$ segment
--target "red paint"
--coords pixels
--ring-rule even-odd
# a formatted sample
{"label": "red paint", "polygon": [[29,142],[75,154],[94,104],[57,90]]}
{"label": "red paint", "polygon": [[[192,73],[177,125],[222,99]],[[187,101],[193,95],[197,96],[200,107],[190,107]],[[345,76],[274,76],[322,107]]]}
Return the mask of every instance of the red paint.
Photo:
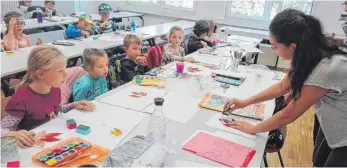
{"label": "red paint", "polygon": [[56,149],[52,151],[56,154],[59,154],[63,151],[60,149]]}
{"label": "red paint", "polygon": [[76,122],[75,124],[68,124],[67,127],[69,129],[75,129],[77,126]]}
{"label": "red paint", "polygon": [[7,167],[10,168],[10,167],[13,168],[19,168],[20,166],[20,162],[18,161],[15,161],[11,162],[7,162]]}
{"label": "red paint", "polygon": [[78,146],[74,148],[76,149],[75,150],[79,151],[82,150],[82,147]]}

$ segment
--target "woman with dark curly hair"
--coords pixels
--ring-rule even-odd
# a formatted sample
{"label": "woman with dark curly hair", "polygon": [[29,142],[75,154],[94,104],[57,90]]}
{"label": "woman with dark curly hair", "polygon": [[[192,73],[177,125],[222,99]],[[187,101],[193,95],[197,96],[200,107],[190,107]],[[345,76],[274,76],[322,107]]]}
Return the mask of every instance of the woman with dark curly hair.
{"label": "woman with dark curly hair", "polygon": [[289,93],[289,98],[287,106],[282,110],[274,115],[270,118],[256,125],[243,121],[233,121],[232,127],[251,134],[270,131],[284,126],[294,121],[307,111],[313,104],[319,122],[321,126],[317,135],[313,154],[315,167],[329,167],[334,166],[347,167],[347,161],[346,157],[347,153],[347,60],[346,53],[342,51],[336,46],[328,42],[323,32],[320,22],[314,17],[297,10],[287,9],[276,15],[269,26],[270,34],[269,39],[271,43],[271,47],[282,59],[291,60],[291,67],[289,72],[283,80],[260,93],[245,100],[233,99],[226,104],[226,108],[233,110],[246,107],[248,105],[273,99]]}

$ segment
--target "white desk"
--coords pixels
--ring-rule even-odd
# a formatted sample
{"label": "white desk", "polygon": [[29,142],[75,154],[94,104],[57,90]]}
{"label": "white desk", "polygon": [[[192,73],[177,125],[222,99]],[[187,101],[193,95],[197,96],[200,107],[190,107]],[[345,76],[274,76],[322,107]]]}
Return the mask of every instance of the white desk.
{"label": "white desk", "polygon": [[[142,28],[144,25],[144,21],[143,16],[145,15],[140,13],[126,12],[114,12],[113,14],[112,12],[110,18],[113,19],[119,19],[124,18],[137,17],[141,19],[142,21]],[[92,20],[96,21],[100,21],[101,20],[101,16],[98,14],[88,14],[91,16]]]}
{"label": "white desk", "polygon": [[233,26],[224,26],[219,29],[222,31],[226,31],[231,34],[236,34],[244,36],[249,36],[262,39],[268,39],[269,37],[269,31],[265,30],[261,30],[255,29],[245,28]]}
{"label": "white desk", "polygon": [[[24,29],[30,29],[39,28],[55,26],[68,24],[73,23],[78,21],[78,19],[77,18],[66,16],[68,17],[61,17],[61,20],[59,21],[49,21],[44,19],[43,22],[44,23],[37,23],[37,19],[28,19],[24,20],[26,24],[25,23]],[[7,29],[6,24],[2,23],[1,26],[1,32],[6,32]]]}
{"label": "white desk", "polygon": [[[94,40],[91,39],[87,40],[68,40],[75,43],[77,45],[71,46],[55,46],[59,48],[68,59],[80,56],[82,55],[84,49],[89,48],[93,48],[106,49],[123,45],[123,40],[117,41],[112,41],[112,42],[104,40]],[[31,46],[33,47],[24,48],[14,52],[13,56],[6,56],[5,52],[1,52],[1,77],[21,72],[26,70],[26,62],[30,52],[35,46]],[[174,22],[148,26],[136,29],[137,34],[145,33],[141,40],[146,40],[163,35],[168,34],[172,26],[177,26],[177,25],[181,26],[184,30],[190,29],[194,26],[194,22],[182,20]],[[122,36],[132,32],[120,32]]]}
{"label": "white desk", "polygon": [[[187,140],[196,130],[202,130],[214,133],[221,130],[204,125],[210,118],[216,114],[216,112],[205,109],[201,109],[186,123],[180,123],[172,120],[168,120],[167,129],[168,146],[173,150],[176,151],[176,155],[170,155],[165,164],[165,166],[173,166],[172,164],[174,160],[182,160],[207,165],[210,167],[215,166],[224,166],[220,164],[198,156],[181,149],[183,142]],[[246,98],[251,96],[276,83],[277,81],[272,80],[273,74],[271,71],[264,71],[261,78],[256,77],[254,74],[249,73],[244,83],[240,87],[231,86],[225,93],[218,82],[213,82],[207,87],[199,91],[197,86],[191,85],[192,80],[181,80],[177,82],[180,79],[170,79],[166,88],[162,88],[167,92],[185,94],[192,97],[202,99],[206,92],[210,92],[216,94],[238,98]],[[263,133],[260,135],[256,135],[255,141],[256,145],[254,148],[257,152],[247,167],[259,167],[262,161],[268,133]],[[145,118],[122,142],[121,144],[129,140],[136,135],[147,135],[147,129],[149,121],[149,118]],[[266,101],[265,118],[269,118],[272,114],[275,106],[274,100]],[[98,97],[98,101],[113,94],[117,94],[118,90],[119,91],[131,85],[127,84]],[[236,137],[240,137],[240,135],[231,133],[230,135]],[[170,64],[164,67],[169,67],[174,65],[174,63]],[[185,112],[179,110],[176,112]]]}

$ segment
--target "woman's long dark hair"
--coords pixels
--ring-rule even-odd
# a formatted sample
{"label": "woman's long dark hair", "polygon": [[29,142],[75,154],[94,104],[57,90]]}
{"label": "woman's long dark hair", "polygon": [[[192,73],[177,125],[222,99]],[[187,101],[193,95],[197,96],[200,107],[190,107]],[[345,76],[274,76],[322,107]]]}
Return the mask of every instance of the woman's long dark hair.
{"label": "woman's long dark hair", "polygon": [[289,72],[290,88],[292,99],[297,100],[300,96],[301,90],[304,83],[313,70],[322,59],[327,58],[331,58],[333,54],[346,54],[342,51],[336,46],[329,42],[323,33],[322,27],[320,21],[314,17],[306,14],[298,10],[291,9],[287,9],[279,13],[278,13],[272,21],[269,28],[271,34],[275,37],[278,42],[288,46],[293,43],[297,44],[296,45],[293,58],[291,63],[291,67]]}

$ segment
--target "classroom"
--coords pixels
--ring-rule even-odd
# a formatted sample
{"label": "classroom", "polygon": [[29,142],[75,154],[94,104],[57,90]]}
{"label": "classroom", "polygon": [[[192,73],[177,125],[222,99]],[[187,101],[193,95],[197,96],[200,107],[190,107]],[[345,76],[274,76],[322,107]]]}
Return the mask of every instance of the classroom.
{"label": "classroom", "polygon": [[347,167],[347,20],[347,1],[308,0],[94,0],[1,0],[1,111],[1,167],[220,167]]}

